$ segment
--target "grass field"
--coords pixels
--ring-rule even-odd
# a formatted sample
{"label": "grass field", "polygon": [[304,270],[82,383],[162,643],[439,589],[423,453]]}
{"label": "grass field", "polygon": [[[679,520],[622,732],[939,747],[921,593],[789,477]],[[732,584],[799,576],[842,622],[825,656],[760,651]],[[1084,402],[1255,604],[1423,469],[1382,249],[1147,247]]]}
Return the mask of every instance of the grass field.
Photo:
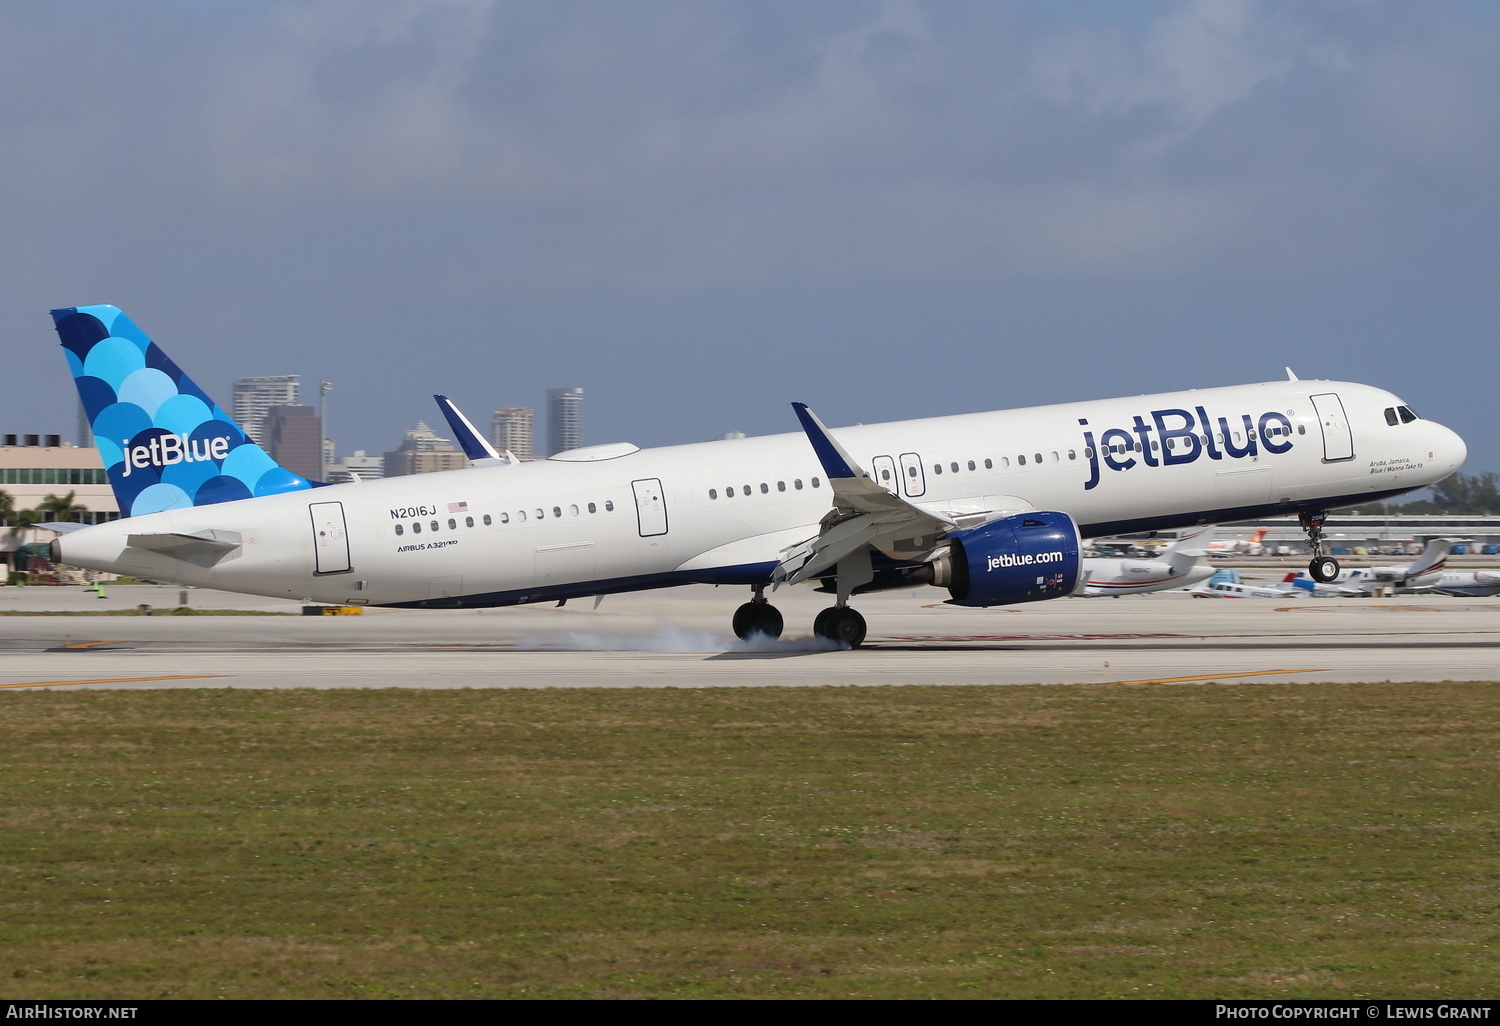
{"label": "grass field", "polygon": [[1497,997],[1500,984],[1500,684],[1434,684],[655,690],[6,692],[0,785],[0,997],[1282,997]]}

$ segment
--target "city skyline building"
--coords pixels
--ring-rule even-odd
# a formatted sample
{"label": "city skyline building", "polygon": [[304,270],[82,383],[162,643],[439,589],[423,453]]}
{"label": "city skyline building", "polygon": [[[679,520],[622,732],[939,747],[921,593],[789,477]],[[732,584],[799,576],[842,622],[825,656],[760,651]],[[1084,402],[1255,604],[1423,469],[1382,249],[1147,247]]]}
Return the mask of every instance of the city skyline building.
{"label": "city skyline building", "polygon": [[491,444],[500,452],[508,451],[521,460],[531,460],[534,454],[533,433],[534,411],[526,408],[501,408],[493,410],[490,437]]}
{"label": "city skyline building", "polygon": [[583,390],[580,386],[548,389],[548,456],[583,446]]}
{"label": "city skyline building", "polygon": [[309,480],[322,480],[322,421],[313,407],[301,405],[286,405],[268,407],[261,424],[262,446],[270,457],[286,469]]}
{"label": "city skyline building", "polygon": [[464,453],[453,445],[451,440],[437,435],[422,421],[418,421],[406,434],[400,447],[384,454],[383,464],[385,477],[394,477],[464,468],[469,465]]}
{"label": "city skyline building", "polygon": [[253,441],[265,448],[263,427],[268,411],[274,406],[300,406],[300,375],[280,375],[275,376],[247,377],[236,379],[233,386],[232,417]]}

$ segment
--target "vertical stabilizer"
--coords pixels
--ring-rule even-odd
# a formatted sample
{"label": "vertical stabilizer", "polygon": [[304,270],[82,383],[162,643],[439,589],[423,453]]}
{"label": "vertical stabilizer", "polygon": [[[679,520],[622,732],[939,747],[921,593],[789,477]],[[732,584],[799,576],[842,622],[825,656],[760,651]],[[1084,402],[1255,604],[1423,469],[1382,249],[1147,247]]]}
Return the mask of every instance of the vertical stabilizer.
{"label": "vertical stabilizer", "polygon": [[311,488],[311,482],[281,467],[183,372],[118,307],[99,305],[52,310],[52,316],[123,517]]}

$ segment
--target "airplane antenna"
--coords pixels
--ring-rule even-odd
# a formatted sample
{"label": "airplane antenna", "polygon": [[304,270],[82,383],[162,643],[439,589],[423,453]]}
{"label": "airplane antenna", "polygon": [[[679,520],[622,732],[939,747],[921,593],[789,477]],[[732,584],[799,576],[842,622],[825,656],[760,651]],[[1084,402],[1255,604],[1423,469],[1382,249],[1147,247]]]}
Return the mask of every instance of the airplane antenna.
{"label": "airplane antenna", "polygon": [[1290,367],[1285,368],[1289,381],[1296,381],[1300,380]]}

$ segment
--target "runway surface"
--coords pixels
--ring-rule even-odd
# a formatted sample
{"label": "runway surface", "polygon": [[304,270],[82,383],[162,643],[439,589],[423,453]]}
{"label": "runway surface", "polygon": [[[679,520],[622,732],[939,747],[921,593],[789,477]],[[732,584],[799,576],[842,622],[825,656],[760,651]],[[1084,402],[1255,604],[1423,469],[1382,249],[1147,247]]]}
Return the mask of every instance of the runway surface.
{"label": "runway surface", "polygon": [[[835,651],[810,635],[811,621],[828,597],[800,588],[774,596],[788,623],[783,640],[749,645],[734,640],[727,625],[734,608],[748,597],[744,589],[696,587],[607,598],[597,611],[589,603],[476,611],[365,610],[361,616],[0,616],[0,689],[220,687],[255,688],[656,687],[1075,684],[1220,681],[1297,683],[1500,679],[1500,601],[1435,596],[1392,599],[1203,600],[1167,593],[1109,599],[1072,599],[979,611],[946,606],[938,589],[864,596],[855,603],[870,621],[869,641],[858,651]],[[77,588],[0,588],[0,611],[171,608],[182,596],[177,588],[107,587],[107,599]],[[296,604],[193,589],[189,607],[298,613]]]}

